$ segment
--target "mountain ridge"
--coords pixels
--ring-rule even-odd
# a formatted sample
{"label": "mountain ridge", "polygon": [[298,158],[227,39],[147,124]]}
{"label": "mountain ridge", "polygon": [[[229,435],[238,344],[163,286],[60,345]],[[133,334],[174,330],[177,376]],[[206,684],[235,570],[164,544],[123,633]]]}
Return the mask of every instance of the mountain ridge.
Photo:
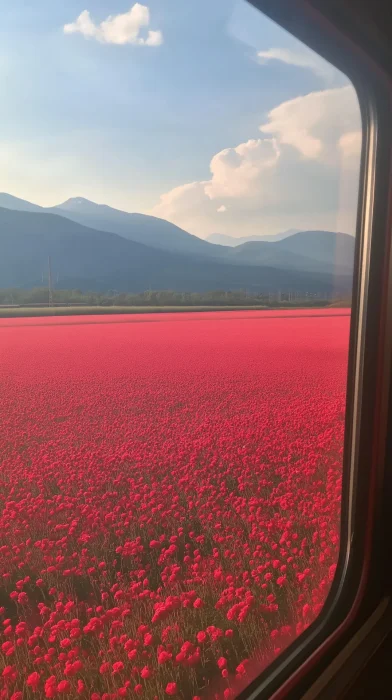
{"label": "mountain ridge", "polygon": [[332,275],[283,270],[268,266],[235,265],[212,259],[198,260],[192,256],[155,249],[124,238],[118,235],[85,227],[57,214],[34,212],[22,212],[0,207],[0,242],[2,253],[0,260],[0,287],[37,286],[46,267],[48,255],[51,255],[54,275],[59,276],[59,283],[66,279],[68,289],[73,284],[72,280],[78,280],[78,286],[84,290],[103,291],[113,288],[123,291],[144,291],[148,289],[171,289],[175,291],[208,291],[212,289],[249,289],[256,293],[297,289],[302,291],[330,293],[338,289],[344,291],[352,285],[350,277],[336,278]]}
{"label": "mountain ridge", "polygon": [[[272,267],[281,270],[310,273],[329,274],[340,276],[351,275],[353,266],[355,239],[347,234],[316,230],[312,231],[297,231],[293,229],[274,236],[264,236],[265,240],[259,240],[260,237],[244,237],[235,240],[246,240],[238,245],[225,246],[209,243],[183,230],[164,220],[142,214],[132,214],[115,209],[104,204],[98,204],[82,197],[73,197],[54,207],[44,208],[2,192],[0,196],[0,204],[6,204],[6,210],[60,217],[63,221],[70,221],[82,227],[81,232],[86,235],[85,229],[115,234],[126,240],[148,247],[152,250],[190,256],[195,263],[211,261],[232,265],[243,265],[251,267]],[[49,219],[45,219],[44,230]]]}
{"label": "mountain ridge", "polygon": [[299,232],[301,229],[292,228],[286,231],[275,234],[258,235],[234,237],[227,234],[214,233],[209,235],[205,240],[214,245],[221,245],[231,247],[236,247],[248,242],[275,242]]}
{"label": "mountain ridge", "polygon": [[163,219],[145,214],[124,212],[113,208],[105,204],[98,204],[82,197],[71,198],[58,205],[50,207],[43,207],[5,193],[0,193],[0,206],[16,211],[25,211],[56,214],[93,229],[116,233],[127,239],[164,250],[169,250],[186,253],[190,252],[201,255],[210,254],[214,256],[219,254],[211,244],[200,238]]}

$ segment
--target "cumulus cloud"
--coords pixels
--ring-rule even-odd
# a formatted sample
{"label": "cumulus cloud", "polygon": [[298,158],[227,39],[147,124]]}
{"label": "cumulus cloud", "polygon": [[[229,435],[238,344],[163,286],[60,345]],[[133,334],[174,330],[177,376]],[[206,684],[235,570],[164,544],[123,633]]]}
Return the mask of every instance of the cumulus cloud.
{"label": "cumulus cloud", "polygon": [[340,137],[339,142],[339,147],[342,153],[344,158],[357,158],[360,153],[362,140],[362,135],[360,129],[355,131],[347,132]]}
{"label": "cumulus cloud", "polygon": [[146,36],[141,36],[141,32],[149,26],[150,22],[150,12],[148,7],[137,3],[131,7],[129,11],[118,15],[110,16],[99,24],[96,24],[92,19],[88,10],[84,10],[74,22],[64,26],[64,34],[80,33],[86,38],[93,38],[103,43],[122,45],[128,44],[150,46],[158,46],[163,43],[163,37],[161,31],[157,30],[148,30]]}
{"label": "cumulus cloud", "polygon": [[279,151],[275,139],[252,139],[233,148],[224,149],[213,157],[210,164],[210,168],[212,175],[211,180],[205,184],[205,193],[211,199],[226,197],[232,198],[245,197],[251,197],[259,192],[259,184],[260,178],[265,171],[275,166],[279,155]]}
{"label": "cumulus cloud", "polygon": [[302,45],[298,50],[282,48],[271,48],[257,53],[258,60],[262,64],[272,61],[278,61],[286,64],[310,70],[316,75],[328,82],[332,82],[338,74],[337,69],[314,52]]}
{"label": "cumulus cloud", "polygon": [[[285,228],[330,228],[354,232],[361,140],[359,107],[353,87],[345,87],[311,93],[283,103],[270,111],[265,122],[259,127],[263,137],[246,141],[234,147],[225,149],[213,156],[210,162],[210,179],[181,185],[162,195],[152,213],[173,222],[200,236],[219,231],[233,235],[250,235],[273,232]],[[219,216],[230,207],[230,216]]]}
{"label": "cumulus cloud", "polygon": [[360,131],[360,117],[358,103],[354,89],[350,86],[325,90],[311,93],[285,102],[270,111],[267,123],[260,126],[260,132],[271,135],[278,139],[279,143],[294,146],[304,158],[314,158],[326,161],[336,158],[339,139],[348,132]]}

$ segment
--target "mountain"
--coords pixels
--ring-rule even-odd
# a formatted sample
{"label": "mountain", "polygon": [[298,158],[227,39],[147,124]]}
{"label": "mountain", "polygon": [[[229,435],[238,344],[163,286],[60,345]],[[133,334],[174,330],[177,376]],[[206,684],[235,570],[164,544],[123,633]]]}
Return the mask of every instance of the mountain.
{"label": "mountain", "polygon": [[224,240],[229,239],[231,245],[219,245],[210,243],[192,235],[164,220],[141,214],[131,214],[114,209],[105,205],[99,205],[80,197],[70,199],[60,205],[50,208],[43,208],[7,194],[0,194],[0,205],[15,211],[33,212],[45,214],[51,213],[96,231],[114,233],[130,241],[137,242],[152,248],[193,256],[194,263],[209,259],[232,265],[259,266],[267,266],[285,270],[344,275],[352,273],[354,250],[354,238],[345,234],[326,231],[285,231],[275,236],[231,238],[222,234],[214,234]]}
{"label": "mountain", "polygon": [[299,232],[275,244],[280,250],[305,256],[335,266],[352,268],[354,259],[355,237],[344,233],[333,233],[329,231],[317,230],[308,230]]}
{"label": "mountain", "polygon": [[61,288],[79,288],[83,290],[104,291],[115,288],[119,291],[141,292],[150,289],[171,289],[177,291],[203,291],[215,289],[247,289],[254,292],[293,291],[329,293],[333,291],[344,292],[351,288],[351,279],[348,275],[337,279],[328,274],[318,274],[278,269],[268,266],[235,265],[222,261],[212,260],[155,249],[126,239],[118,235],[85,227],[56,214],[17,211],[0,207],[0,287],[30,287],[40,285],[42,273],[46,270],[48,255],[51,256],[53,273]]}
{"label": "mountain", "polygon": [[176,252],[215,256],[216,252],[211,244],[162,219],[152,216],[135,213],[129,213],[118,210],[103,204],[97,204],[81,197],[76,197],[48,210],[65,217],[84,226],[88,226],[94,229],[118,234],[127,239],[157,248]]}
{"label": "mountain", "polygon": [[38,205],[36,205],[27,201],[6,193],[0,193],[0,207],[1,207],[13,210],[31,212],[41,212],[45,210]]}
{"label": "mountain", "polygon": [[225,259],[233,264],[268,265],[282,269],[328,273],[334,273],[333,266],[327,262],[321,262],[294,252],[288,252],[277,247],[276,243],[260,242],[249,242],[236,247],[228,248]]}
{"label": "mountain", "polygon": [[227,247],[225,257],[228,261],[245,264],[262,265],[270,265],[276,268],[336,274],[351,274],[353,268],[355,240],[353,236],[341,233],[335,233],[327,231],[303,231],[274,242],[250,242],[231,248]]}
{"label": "mountain", "polygon": [[290,230],[273,235],[268,235],[236,237],[224,234],[215,233],[208,236],[206,240],[210,243],[217,245],[236,247],[242,244],[250,242],[275,242],[299,232],[299,229],[288,229]]}
{"label": "mountain", "polygon": [[219,255],[219,249],[203,240],[162,219],[148,215],[127,213],[105,205],[97,204],[81,197],[71,198],[62,204],[49,208],[39,206],[5,193],[0,193],[0,207],[21,211],[48,213],[60,215],[77,223],[94,229],[118,234],[127,239],[160,249],[178,252],[195,254],[203,256],[208,255],[215,256]]}

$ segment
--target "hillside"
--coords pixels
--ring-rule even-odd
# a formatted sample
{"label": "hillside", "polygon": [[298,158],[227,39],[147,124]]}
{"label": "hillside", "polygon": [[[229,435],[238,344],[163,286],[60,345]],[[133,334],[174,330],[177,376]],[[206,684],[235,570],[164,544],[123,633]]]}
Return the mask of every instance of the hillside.
{"label": "hillside", "polygon": [[4,288],[15,286],[31,287],[41,283],[42,274],[46,272],[48,254],[52,259],[53,273],[62,288],[78,287],[83,290],[102,291],[115,288],[119,291],[143,291],[147,289],[169,289],[185,291],[204,291],[212,289],[246,289],[258,292],[301,290],[311,292],[329,293],[333,291],[344,291],[350,288],[350,277],[335,278],[331,275],[306,273],[288,270],[280,270],[270,266],[234,265],[212,260],[200,260],[193,257],[157,250],[121,237],[115,234],[91,229],[54,214],[23,212],[0,208],[0,243],[2,254],[0,261],[0,286]]}
{"label": "hillside", "polygon": [[216,245],[234,247],[250,242],[275,242],[299,232],[299,229],[289,229],[289,230],[273,235],[264,235],[244,236],[236,237],[225,234],[215,233],[208,236],[206,240],[210,243]]}
{"label": "hillside", "polygon": [[283,269],[307,271],[317,273],[344,274],[351,274],[353,267],[355,238],[346,234],[321,231],[302,231],[275,242],[250,242],[234,247],[225,249],[225,257],[228,261],[245,264],[262,265],[269,265]]}
{"label": "hillside", "polygon": [[18,211],[39,212],[44,212],[45,210],[40,206],[14,196],[7,193],[0,193],[0,207]]}
{"label": "hillside", "polygon": [[354,259],[355,238],[350,235],[342,233],[333,233],[329,231],[316,230],[312,231],[308,230],[299,232],[275,244],[280,250],[305,256],[321,262],[328,263],[335,266],[352,268]]}
{"label": "hillside", "polygon": [[212,245],[165,220],[155,217],[138,213],[127,213],[105,205],[100,205],[79,197],[70,199],[48,211],[58,214],[82,225],[120,235],[124,238],[156,248],[176,252],[215,256],[217,252]]}
{"label": "hillside", "polygon": [[129,214],[105,205],[99,205],[84,198],[72,198],[60,205],[47,209],[7,194],[0,194],[0,205],[15,211],[55,214],[80,225],[91,229],[119,235],[128,240],[145,245],[151,248],[192,256],[193,260],[204,261],[208,258],[233,265],[267,266],[286,270],[326,274],[351,275],[353,265],[354,245],[354,238],[345,234],[322,231],[286,231],[274,236],[259,236],[235,238],[216,233],[214,240],[226,241],[229,245],[219,245],[208,242],[190,234],[165,220],[141,214]]}
{"label": "hillside", "polygon": [[214,257],[219,254],[219,248],[187,232],[167,221],[159,218],[142,214],[124,212],[105,205],[100,205],[80,197],[72,198],[63,203],[51,208],[44,208],[8,194],[0,192],[0,206],[11,210],[47,213],[57,214],[80,224],[94,229],[118,234],[127,239],[160,249],[184,253],[189,253],[203,256],[208,255]]}

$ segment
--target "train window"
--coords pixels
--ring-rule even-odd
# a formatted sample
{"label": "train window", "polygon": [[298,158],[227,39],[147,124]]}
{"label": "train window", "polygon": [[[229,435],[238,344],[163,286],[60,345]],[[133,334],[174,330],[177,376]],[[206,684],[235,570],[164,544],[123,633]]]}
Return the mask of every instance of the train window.
{"label": "train window", "polygon": [[339,556],[347,548],[347,503],[342,501],[343,466],[350,347],[355,348],[356,328],[350,331],[363,131],[357,92],[344,73],[247,2],[151,0],[149,4],[72,0],[62,6],[40,0],[30,7],[22,0],[7,2],[0,32],[0,82],[3,97],[0,190],[0,270],[1,498],[0,697],[79,697],[94,700],[137,697],[228,700],[239,696],[319,619],[336,578]]}

